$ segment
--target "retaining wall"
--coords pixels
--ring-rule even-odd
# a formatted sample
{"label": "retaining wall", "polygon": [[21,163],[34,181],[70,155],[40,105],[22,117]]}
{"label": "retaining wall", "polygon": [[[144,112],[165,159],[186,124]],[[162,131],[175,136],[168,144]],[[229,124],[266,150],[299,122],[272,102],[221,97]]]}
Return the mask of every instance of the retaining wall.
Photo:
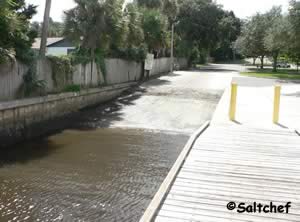
{"label": "retaining wall", "polygon": [[[75,84],[85,87],[95,87],[106,84],[109,85],[117,84],[135,81],[139,81],[143,72],[143,64],[135,62],[118,59],[105,59],[106,69],[105,76],[96,64],[91,65],[91,63],[84,65],[80,64],[75,66],[73,70],[73,74],[71,80],[69,77],[61,78],[66,80],[65,81],[56,86],[53,80],[53,75],[51,62],[46,59],[37,61],[37,75],[39,80],[44,80],[46,85],[46,92],[51,93],[60,92],[66,85]],[[23,82],[23,77],[29,68],[25,65],[17,61],[10,64],[4,64],[0,65],[0,101],[7,101],[16,99]],[[170,58],[162,58],[158,59],[155,59],[153,69],[150,74],[152,76],[168,72],[170,69]],[[179,64],[181,68],[187,68],[187,60],[180,58],[181,59],[174,60]]]}
{"label": "retaining wall", "polygon": [[150,72],[150,76],[156,75],[168,72],[170,71],[171,61],[171,59],[169,58],[162,58],[158,59],[155,59],[153,65],[152,70]]}
{"label": "retaining wall", "polygon": [[12,63],[0,64],[0,101],[7,100],[11,100],[17,97],[17,93],[18,93],[22,85],[23,81],[23,75],[27,72],[28,68],[28,67],[23,64],[19,62],[10,62]]}
{"label": "retaining wall", "polygon": [[141,77],[142,73],[142,64],[140,63],[129,61],[118,59],[107,59],[105,60],[106,66],[107,84],[112,84],[128,82],[135,81],[139,81]]}
{"label": "retaining wall", "polygon": [[52,129],[55,129],[55,121],[62,117],[86,107],[99,104],[103,102],[108,101],[118,96],[123,92],[131,87],[135,83],[126,83],[107,87],[84,90],[79,93],[66,93],[30,99],[17,100],[9,102],[0,103],[0,139],[2,147],[13,144],[20,141],[34,137],[40,136],[47,133]]}

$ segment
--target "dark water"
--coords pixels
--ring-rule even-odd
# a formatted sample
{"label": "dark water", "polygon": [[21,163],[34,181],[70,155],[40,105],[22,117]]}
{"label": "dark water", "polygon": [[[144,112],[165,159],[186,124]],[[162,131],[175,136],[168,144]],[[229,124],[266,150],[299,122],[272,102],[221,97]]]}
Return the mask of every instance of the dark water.
{"label": "dark water", "polygon": [[1,151],[0,164],[0,221],[105,221],[138,221],[178,156],[181,150],[188,139],[187,135],[130,129],[109,129],[92,129],[83,131],[77,130],[68,130],[50,137],[15,147],[5,151]]}

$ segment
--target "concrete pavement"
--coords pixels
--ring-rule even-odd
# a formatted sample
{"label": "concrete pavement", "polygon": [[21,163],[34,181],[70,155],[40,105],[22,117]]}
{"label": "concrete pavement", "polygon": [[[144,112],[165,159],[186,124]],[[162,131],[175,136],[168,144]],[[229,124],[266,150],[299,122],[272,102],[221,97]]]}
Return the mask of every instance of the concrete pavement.
{"label": "concrete pavement", "polygon": [[[249,77],[235,77],[232,81],[238,83],[237,109],[236,116],[236,122],[229,121],[228,112],[229,114],[230,90],[230,85],[226,90],[217,108],[212,121],[212,124],[234,124],[245,125],[249,127],[264,128],[272,128],[276,129],[281,128],[300,129],[300,84],[270,79],[265,79]],[[280,85],[282,86],[279,124],[272,124],[273,111],[274,91],[274,85]]]}
{"label": "concrete pavement", "polygon": [[122,107],[116,112],[120,118],[111,121],[110,127],[123,127],[159,130],[177,131],[191,134],[206,121],[211,119],[213,113],[225,89],[230,83],[233,76],[237,76],[241,66],[235,65],[210,65],[202,68],[202,70],[190,71],[179,71],[169,75],[163,76],[157,79],[151,80],[141,85],[138,90],[129,96],[119,99],[131,101],[124,105],[120,104]]}

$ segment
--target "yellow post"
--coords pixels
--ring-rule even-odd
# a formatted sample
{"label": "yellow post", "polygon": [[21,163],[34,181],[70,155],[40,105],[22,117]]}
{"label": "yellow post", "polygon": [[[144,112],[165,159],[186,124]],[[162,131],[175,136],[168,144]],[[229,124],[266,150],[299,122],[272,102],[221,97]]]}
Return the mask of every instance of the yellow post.
{"label": "yellow post", "polygon": [[281,88],[282,87],[278,85],[276,86],[275,86],[274,103],[273,119],[273,123],[278,123],[279,121],[280,105]]}
{"label": "yellow post", "polygon": [[231,121],[235,121],[236,110],[237,96],[237,85],[236,83],[232,83],[231,86],[231,97],[230,106],[229,117]]}

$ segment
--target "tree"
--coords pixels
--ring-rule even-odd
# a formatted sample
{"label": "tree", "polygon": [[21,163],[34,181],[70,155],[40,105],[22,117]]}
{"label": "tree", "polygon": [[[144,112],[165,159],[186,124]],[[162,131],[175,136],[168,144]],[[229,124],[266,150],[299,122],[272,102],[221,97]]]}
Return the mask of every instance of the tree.
{"label": "tree", "polygon": [[215,4],[210,0],[185,0],[180,5],[180,11],[178,17],[179,24],[177,28],[180,35],[186,39],[193,42],[195,41],[201,47],[209,49],[209,50],[213,48],[215,44],[218,40],[218,24],[222,16],[222,10]]}
{"label": "tree", "polygon": [[137,5],[135,3],[131,3],[126,6],[126,8],[125,13],[127,18],[128,24],[128,29],[127,42],[127,47],[130,48],[137,47],[141,46],[144,42],[144,32],[142,28],[142,14],[139,9]]}
{"label": "tree", "polygon": [[168,18],[170,24],[174,23],[178,15],[179,11],[179,6],[177,0],[165,0],[163,3],[163,10],[164,16],[165,14]]}
{"label": "tree", "polygon": [[[176,45],[189,45],[190,60],[193,58],[200,58],[207,57],[210,53],[210,51],[213,51],[219,41],[219,23],[222,18],[224,14],[222,9],[211,0],[184,0],[178,1],[179,5],[179,12],[177,20],[179,22],[176,26],[176,33],[184,43],[180,43]],[[194,53],[192,57],[191,54],[192,52],[200,52],[202,55],[195,56]],[[190,64],[193,62],[189,60]],[[196,47],[198,49],[193,49]]]}
{"label": "tree", "polygon": [[287,51],[288,56],[292,61],[296,63],[297,67],[297,71],[299,70],[300,60],[300,40],[299,42],[300,36],[300,2],[295,0],[291,0],[293,1],[290,1],[290,7],[289,12],[288,19],[290,26],[289,36],[288,43],[288,53]]}
{"label": "tree", "polygon": [[281,15],[281,13],[277,15],[274,15],[274,18],[271,25],[268,29],[264,40],[266,48],[269,52],[273,59],[273,71],[276,72],[277,70],[277,64],[278,58],[281,52],[283,52],[287,47],[287,43],[286,41],[288,37],[288,31],[289,25],[286,18]]}
{"label": "tree", "polygon": [[266,31],[268,26],[265,19],[264,15],[260,14],[256,14],[250,21],[246,27],[248,29],[246,32],[247,37],[246,38],[247,43],[246,46],[250,48],[251,51],[255,57],[260,57],[261,65],[261,69],[265,68],[264,67],[264,59],[268,52],[265,46],[264,41],[266,35]]}
{"label": "tree", "polygon": [[107,26],[105,19],[105,10],[103,2],[99,2],[98,0],[74,0],[77,6],[65,12],[65,19],[64,23],[65,25],[64,32],[65,36],[69,38],[79,45],[83,48],[89,50],[92,54],[96,48],[108,48],[108,37],[106,32]]}
{"label": "tree", "polygon": [[36,12],[36,7],[31,4],[27,5],[24,0],[1,0],[0,3],[0,58],[0,62],[2,62],[8,57],[15,57],[20,60],[24,62],[28,62],[33,55],[31,51],[31,47],[35,37],[36,37],[36,33],[30,29],[30,20]]}
{"label": "tree", "polygon": [[139,7],[144,7],[150,9],[159,9],[163,4],[162,0],[136,0],[137,3]]}
{"label": "tree", "polygon": [[264,59],[268,52],[267,48],[265,46],[265,37],[270,24],[266,15],[257,13],[257,14],[252,17],[247,21],[246,22],[242,28],[242,32],[235,45],[238,49],[238,51],[243,53],[244,55],[250,57],[257,58],[259,57],[261,61],[261,69],[265,68],[264,67]]}
{"label": "tree", "polygon": [[64,31],[65,36],[69,38],[79,45],[80,47],[89,50],[93,54],[96,49],[102,49],[103,51],[107,51],[111,48],[119,47],[125,42],[126,30],[125,20],[122,9],[124,0],[108,0],[104,1],[92,0],[74,0],[78,5],[74,8],[65,12],[66,16],[64,22],[65,26]]}
{"label": "tree", "polygon": [[[156,58],[157,57],[162,55],[166,55],[167,48],[169,48],[170,44],[170,36],[169,32],[170,28],[169,24],[175,19],[176,13],[176,6],[177,8],[176,0],[134,0],[137,6],[142,15],[141,22],[142,20],[142,27],[144,35],[144,39],[150,53],[154,53]],[[170,7],[168,11],[167,7]],[[173,12],[170,10],[175,10]]]}
{"label": "tree", "polygon": [[[64,25],[63,23],[54,21],[50,16],[49,20],[48,33],[48,37],[62,37],[63,35]],[[42,30],[43,23],[40,23],[35,21],[31,23],[31,29],[36,31],[36,32],[39,38],[40,36],[41,38]]]}
{"label": "tree", "polygon": [[160,57],[159,56],[163,49],[167,48],[170,41],[169,40],[168,24],[167,17],[163,15],[160,11],[147,9],[148,10],[144,10],[143,15],[143,21],[142,25],[144,32],[145,37],[145,41],[148,46],[150,52],[154,53],[156,57]]}
{"label": "tree", "polygon": [[241,32],[241,23],[240,19],[237,18],[233,12],[227,12],[225,11],[223,16],[219,22],[218,35],[219,37],[216,49],[212,52],[212,56],[218,61],[223,61],[235,59],[235,52],[234,43],[237,39]]}
{"label": "tree", "polygon": [[54,21],[50,16],[49,22],[48,35],[48,37],[62,37],[63,35],[63,23]]}
{"label": "tree", "polygon": [[106,0],[104,4],[105,15],[104,19],[105,19],[106,28],[105,32],[109,38],[110,49],[113,50],[118,49],[124,47],[127,33],[128,29],[127,31],[126,21],[123,10],[124,0]]}

